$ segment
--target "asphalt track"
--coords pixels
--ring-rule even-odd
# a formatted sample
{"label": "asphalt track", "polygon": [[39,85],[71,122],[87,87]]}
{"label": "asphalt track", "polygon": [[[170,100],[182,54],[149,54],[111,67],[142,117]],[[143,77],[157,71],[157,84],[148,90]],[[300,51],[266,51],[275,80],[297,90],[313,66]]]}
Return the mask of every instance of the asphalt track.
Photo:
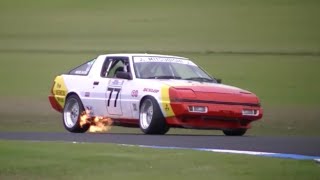
{"label": "asphalt track", "polygon": [[0,132],[0,139],[7,140],[17,140],[40,141],[59,141],[82,142],[111,143],[133,145],[158,146],[169,147],[194,148],[226,149],[245,151],[253,151],[290,154],[296,154],[310,156],[320,156],[320,137],[274,137],[254,136],[232,137],[223,136],[193,135],[155,135],[133,134],[100,134],[88,133],[82,134],[46,132]]}

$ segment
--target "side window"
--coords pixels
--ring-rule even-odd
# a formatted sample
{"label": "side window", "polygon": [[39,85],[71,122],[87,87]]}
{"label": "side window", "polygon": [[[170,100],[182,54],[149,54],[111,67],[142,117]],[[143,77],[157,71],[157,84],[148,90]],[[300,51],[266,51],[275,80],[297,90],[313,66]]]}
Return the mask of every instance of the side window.
{"label": "side window", "polygon": [[107,57],[102,67],[101,72],[101,77],[110,78],[114,78],[117,72],[120,71],[127,72],[131,72],[130,69],[129,62],[129,58],[124,56],[125,57]]}
{"label": "side window", "polygon": [[108,71],[110,68],[112,64],[113,59],[109,58],[107,58],[104,63],[102,67],[101,74],[100,73],[101,77],[107,77]]}
{"label": "side window", "polygon": [[120,60],[112,62],[114,63],[108,73],[107,77],[109,78],[113,78],[115,76],[116,72],[120,71],[124,71],[124,63]]}
{"label": "side window", "polygon": [[75,68],[68,72],[70,73],[67,74],[76,75],[88,75],[89,72],[95,60],[94,58],[93,60],[91,60]]}

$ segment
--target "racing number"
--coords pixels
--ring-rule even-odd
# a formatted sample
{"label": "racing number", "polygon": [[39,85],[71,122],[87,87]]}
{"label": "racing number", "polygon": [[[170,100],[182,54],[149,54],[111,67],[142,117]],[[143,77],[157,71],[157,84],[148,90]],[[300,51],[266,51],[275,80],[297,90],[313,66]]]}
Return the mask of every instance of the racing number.
{"label": "racing number", "polygon": [[108,108],[110,105],[110,100],[112,96],[113,91],[116,91],[117,92],[114,104],[114,107],[118,106],[117,105],[117,101],[119,94],[121,90],[121,88],[108,88],[107,91],[110,91],[109,97],[107,103]]}

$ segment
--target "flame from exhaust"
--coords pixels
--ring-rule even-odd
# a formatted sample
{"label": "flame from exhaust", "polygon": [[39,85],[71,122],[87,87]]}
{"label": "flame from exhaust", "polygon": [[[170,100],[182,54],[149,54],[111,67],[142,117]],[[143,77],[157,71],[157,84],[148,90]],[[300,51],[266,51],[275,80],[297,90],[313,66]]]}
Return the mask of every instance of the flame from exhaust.
{"label": "flame from exhaust", "polygon": [[91,111],[87,110],[83,112],[80,117],[80,123],[79,121],[80,127],[83,127],[85,125],[90,125],[89,130],[89,132],[106,132],[110,130],[113,122],[111,118],[102,117],[100,116],[92,117],[90,116],[90,112]]}

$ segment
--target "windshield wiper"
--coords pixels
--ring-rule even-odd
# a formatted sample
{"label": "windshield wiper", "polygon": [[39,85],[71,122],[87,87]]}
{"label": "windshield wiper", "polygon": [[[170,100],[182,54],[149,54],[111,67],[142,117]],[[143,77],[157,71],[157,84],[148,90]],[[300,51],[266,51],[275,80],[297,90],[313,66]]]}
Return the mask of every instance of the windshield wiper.
{"label": "windshield wiper", "polygon": [[212,79],[203,77],[189,77],[191,78],[187,78],[183,80],[190,80],[202,82],[216,82]]}
{"label": "windshield wiper", "polygon": [[167,76],[156,76],[146,77],[146,79],[181,79],[181,77],[177,76],[169,76],[165,75]]}

